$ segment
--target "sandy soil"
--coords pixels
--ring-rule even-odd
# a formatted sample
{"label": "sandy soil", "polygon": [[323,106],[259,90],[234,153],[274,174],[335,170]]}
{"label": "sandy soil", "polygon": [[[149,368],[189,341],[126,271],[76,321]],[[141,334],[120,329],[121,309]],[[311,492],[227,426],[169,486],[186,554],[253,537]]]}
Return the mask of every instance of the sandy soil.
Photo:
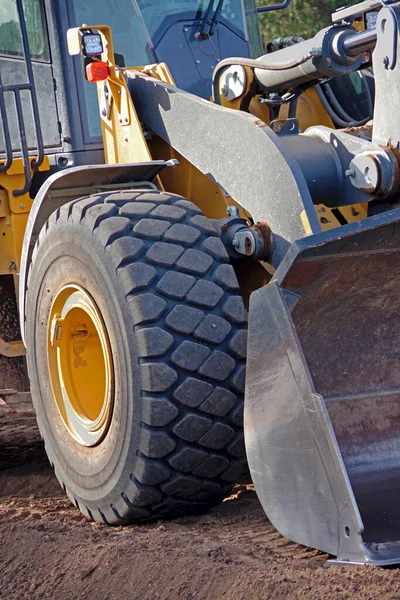
{"label": "sandy soil", "polygon": [[236,486],[235,493],[220,506],[204,516],[123,528],[111,528],[87,521],[69,502],[60,488],[47,461],[36,427],[33,411],[29,405],[0,406],[0,599],[10,600],[55,598],[59,600],[81,598],[93,600],[132,599],[204,600],[313,599],[387,600],[400,598],[400,570],[368,567],[324,567],[326,555],[290,542],[279,535],[265,517],[251,485],[243,483]]}

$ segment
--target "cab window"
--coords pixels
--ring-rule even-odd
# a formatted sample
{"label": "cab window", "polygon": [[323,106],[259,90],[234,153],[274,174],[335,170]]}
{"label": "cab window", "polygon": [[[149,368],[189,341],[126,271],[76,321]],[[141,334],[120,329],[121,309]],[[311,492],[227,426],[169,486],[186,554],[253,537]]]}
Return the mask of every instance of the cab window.
{"label": "cab window", "polygon": [[263,54],[263,49],[260,31],[259,26],[259,21],[258,16],[256,12],[256,4],[255,0],[244,0],[245,11],[246,15],[246,20],[248,39],[250,57],[257,58]]}
{"label": "cab window", "polygon": [[[48,45],[42,5],[41,0],[23,0],[23,6],[30,50],[32,60],[49,61]],[[23,49],[21,31],[17,9],[16,0],[1,0],[0,21],[0,54],[13,57],[23,57]]]}
{"label": "cab window", "polygon": [[[168,27],[174,22],[178,20],[201,20],[205,15],[211,1],[211,10],[210,19],[212,19],[213,15],[217,8],[219,0],[181,0],[178,2],[175,0],[138,0],[138,4],[142,13],[144,21],[152,39],[159,39]],[[244,38],[245,34],[242,3],[241,0],[224,0],[219,19]]]}
{"label": "cab window", "polygon": [[[138,13],[135,0],[84,0],[69,0],[68,7],[71,12],[70,21],[72,28],[83,24],[92,25],[107,25],[111,27],[113,38],[116,62],[118,66],[139,66],[154,63],[155,59],[149,38]],[[81,110],[84,116],[83,121],[84,134],[87,142],[96,141],[101,135],[101,127],[98,109],[97,86],[87,82],[83,74],[82,62],[78,56],[75,62],[78,81],[78,91]]]}

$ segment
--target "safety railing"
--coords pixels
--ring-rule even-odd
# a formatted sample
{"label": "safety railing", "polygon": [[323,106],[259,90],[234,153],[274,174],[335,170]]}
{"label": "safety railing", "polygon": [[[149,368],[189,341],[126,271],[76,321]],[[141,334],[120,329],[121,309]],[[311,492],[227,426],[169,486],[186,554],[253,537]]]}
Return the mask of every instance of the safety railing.
{"label": "safety railing", "polygon": [[[22,196],[28,192],[31,185],[32,175],[32,171],[38,168],[42,163],[44,159],[44,150],[35,85],[26,24],[23,7],[22,0],[16,0],[18,14],[22,39],[23,55],[26,67],[27,79],[26,83],[3,84],[0,72],[0,110],[5,149],[5,159],[0,165],[0,173],[7,171],[11,166],[14,157],[14,153],[11,140],[9,122],[6,104],[6,94],[12,94],[14,98],[15,109],[19,134],[20,144],[20,151],[23,162],[24,169],[25,183],[23,188],[18,190],[13,190],[14,197]],[[32,159],[29,154],[21,95],[23,91],[29,91],[36,139],[35,157]]]}

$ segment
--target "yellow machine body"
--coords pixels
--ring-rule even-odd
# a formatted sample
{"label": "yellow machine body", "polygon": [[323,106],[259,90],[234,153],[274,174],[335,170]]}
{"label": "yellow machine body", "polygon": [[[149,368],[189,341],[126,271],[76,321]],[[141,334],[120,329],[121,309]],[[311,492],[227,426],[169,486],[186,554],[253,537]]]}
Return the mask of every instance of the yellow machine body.
{"label": "yellow machine body", "polygon": [[[5,172],[0,174],[0,275],[11,275],[17,283],[18,279],[23,241],[28,217],[33,201],[28,193],[18,197],[13,197],[13,191],[22,188],[24,184],[24,167],[22,158],[14,158],[10,168]],[[25,355],[25,349],[21,340],[4,340],[0,335],[0,356],[12,358]],[[44,161],[40,167],[41,171],[49,170],[49,164],[46,156]],[[2,315],[2,319],[9,320],[11,315]],[[15,285],[15,290],[19,286]]]}
{"label": "yellow machine body", "polygon": [[[13,196],[13,191],[22,188],[24,184],[24,167],[22,158],[14,158],[11,167],[5,172],[0,174],[0,275],[16,275],[19,271],[20,261],[23,241],[27,220],[33,201],[29,193],[16,197]],[[46,156],[45,160],[39,168],[40,171],[44,171],[49,170],[49,164]]]}

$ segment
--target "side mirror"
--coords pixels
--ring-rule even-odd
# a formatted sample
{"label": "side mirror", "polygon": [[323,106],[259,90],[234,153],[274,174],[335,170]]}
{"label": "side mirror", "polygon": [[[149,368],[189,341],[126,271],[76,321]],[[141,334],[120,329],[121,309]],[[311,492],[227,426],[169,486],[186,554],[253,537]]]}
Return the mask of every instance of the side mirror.
{"label": "side mirror", "polygon": [[285,0],[285,1],[279,4],[277,4],[265,6],[256,7],[255,11],[256,13],[260,13],[272,11],[279,10],[286,8],[291,2],[291,0]]}

